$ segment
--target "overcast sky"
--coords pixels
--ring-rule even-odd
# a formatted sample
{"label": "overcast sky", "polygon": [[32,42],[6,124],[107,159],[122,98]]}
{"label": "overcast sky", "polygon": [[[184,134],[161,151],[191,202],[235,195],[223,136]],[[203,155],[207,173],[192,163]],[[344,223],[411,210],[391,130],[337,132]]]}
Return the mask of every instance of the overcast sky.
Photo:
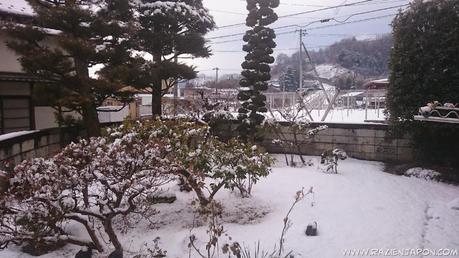
{"label": "overcast sky", "polygon": [[[379,35],[391,32],[390,24],[398,9],[403,7],[411,0],[281,0],[281,5],[274,10],[280,16],[296,14],[303,12],[312,12],[310,13],[281,18],[275,23],[271,25],[272,28],[285,27],[275,30],[278,35],[276,41],[278,45],[274,53],[275,57],[280,53],[291,54],[299,49],[299,33],[295,32],[302,26],[308,32],[303,41],[310,50],[316,50],[321,47],[327,46],[342,39],[354,36],[360,39],[373,38]],[[242,35],[229,36],[227,35],[244,33],[248,28],[244,25],[226,27],[227,25],[244,23],[247,15],[246,0],[203,0],[205,7],[209,9],[218,27],[206,36],[210,40],[210,45],[214,54],[209,59],[184,59],[183,61],[197,66],[198,71],[209,76],[215,76],[213,68],[217,67],[221,69],[221,74],[235,74],[241,71],[240,65],[244,58],[245,54],[242,50]],[[31,11],[25,0],[0,0],[0,9],[13,9],[20,13],[26,13]],[[348,4],[353,6],[340,7],[321,11],[314,11],[338,5]],[[323,24],[319,20],[335,18]],[[324,26],[334,26],[326,28],[317,28]],[[349,24],[339,25],[344,22]],[[367,19],[375,20],[360,21]]]}
{"label": "overcast sky", "polygon": [[[309,23],[304,29],[309,29],[308,34],[304,38],[304,42],[309,48],[315,50],[319,47],[327,46],[341,39],[355,36],[359,38],[371,38],[382,34],[391,32],[390,24],[394,16],[379,18],[378,17],[397,14],[398,8],[391,8],[409,3],[409,0],[370,0],[370,1],[352,6],[337,8],[289,17],[280,19],[270,27],[293,26],[276,30],[277,33],[292,32]],[[245,54],[241,51],[243,42],[241,41],[242,35],[213,39],[210,44],[214,54],[210,59],[196,59],[187,61],[197,66],[200,72],[210,76],[215,74],[212,68],[219,67],[222,74],[240,73],[240,64]],[[203,0],[205,7],[209,9],[219,27],[232,24],[245,23],[246,13],[246,0]],[[281,5],[274,10],[280,16],[326,8],[326,7],[363,2],[362,0],[281,0]],[[299,33],[281,34],[276,40],[278,46],[274,55],[276,56],[280,53],[292,54],[299,46]],[[217,28],[205,37],[209,38],[245,32],[248,28],[244,25],[231,27]],[[322,26],[339,24],[345,21],[349,24],[326,28],[316,28]],[[331,20],[325,23],[319,23],[320,19],[334,18],[338,21]],[[354,22],[370,18],[376,18],[374,20]],[[233,41],[231,42],[221,43],[225,41]]]}

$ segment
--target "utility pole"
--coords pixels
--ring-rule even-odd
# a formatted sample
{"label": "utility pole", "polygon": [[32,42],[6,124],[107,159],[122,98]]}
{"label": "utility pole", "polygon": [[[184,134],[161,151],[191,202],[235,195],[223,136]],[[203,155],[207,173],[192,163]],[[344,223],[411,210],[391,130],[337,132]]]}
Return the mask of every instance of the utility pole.
{"label": "utility pole", "polygon": [[303,29],[300,29],[300,40],[299,45],[300,49],[299,54],[299,89],[302,90],[303,88]]}
{"label": "utility pole", "polygon": [[219,76],[218,78],[219,74],[219,70],[221,70],[217,67],[215,68],[211,69],[216,71],[215,86],[215,94],[218,94],[218,89],[217,84],[218,86],[218,82]]}

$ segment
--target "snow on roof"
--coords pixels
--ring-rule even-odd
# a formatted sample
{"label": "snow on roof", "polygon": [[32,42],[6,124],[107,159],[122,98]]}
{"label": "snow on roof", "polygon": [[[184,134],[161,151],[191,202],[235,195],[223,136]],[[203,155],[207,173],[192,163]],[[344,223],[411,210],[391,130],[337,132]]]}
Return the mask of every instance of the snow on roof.
{"label": "snow on roof", "polygon": [[363,91],[359,91],[357,92],[352,92],[342,95],[342,97],[354,97],[364,93]]}
{"label": "snow on roof", "polygon": [[24,0],[1,0],[0,5],[0,11],[23,15],[33,15],[34,13],[33,9],[32,8],[28,2]]}
{"label": "snow on roof", "polygon": [[373,83],[389,83],[389,80],[386,78],[377,80],[370,81]]}
{"label": "snow on roof", "polygon": [[377,39],[378,38],[376,34],[362,34],[364,35],[359,35],[355,37],[357,39],[355,40],[362,41],[372,41]]}
{"label": "snow on roof", "polygon": [[329,79],[331,79],[340,75],[350,72],[351,71],[338,65],[327,64],[324,64],[316,66],[316,69],[318,73],[320,78]]}

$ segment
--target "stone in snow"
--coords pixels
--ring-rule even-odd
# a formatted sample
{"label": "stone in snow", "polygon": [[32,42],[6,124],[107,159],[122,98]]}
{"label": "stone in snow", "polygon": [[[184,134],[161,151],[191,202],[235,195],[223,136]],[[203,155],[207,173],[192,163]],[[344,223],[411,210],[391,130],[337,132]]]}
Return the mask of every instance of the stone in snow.
{"label": "stone in snow", "polygon": [[309,236],[317,236],[317,222],[313,222],[309,224],[308,225],[306,231],[306,235]]}
{"label": "stone in snow", "polygon": [[75,255],[75,258],[91,258],[92,256],[92,249],[88,248],[85,248],[81,250]]}
{"label": "stone in snow", "polygon": [[112,252],[108,257],[109,258],[123,258],[123,251],[121,250],[116,250]]}
{"label": "stone in snow", "polygon": [[459,212],[459,198],[457,198],[452,201],[448,203],[448,207],[454,210],[458,210]]}

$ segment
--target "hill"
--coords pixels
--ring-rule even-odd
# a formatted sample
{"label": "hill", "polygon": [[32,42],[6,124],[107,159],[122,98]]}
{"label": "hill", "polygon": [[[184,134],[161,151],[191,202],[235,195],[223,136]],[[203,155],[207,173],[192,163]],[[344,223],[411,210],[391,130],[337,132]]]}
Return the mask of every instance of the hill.
{"label": "hill", "polygon": [[[315,51],[310,51],[311,58],[314,62],[319,73],[326,80],[334,80],[346,73],[352,72],[354,76],[362,79],[387,77],[389,73],[388,63],[393,42],[391,34],[388,34],[374,38],[364,38],[363,40],[356,38],[351,38],[342,40],[326,48]],[[295,70],[298,70],[299,53],[297,52],[290,56],[283,54],[279,54],[273,67],[272,72],[274,78],[279,78],[289,67]],[[309,67],[306,63],[304,67]]]}

